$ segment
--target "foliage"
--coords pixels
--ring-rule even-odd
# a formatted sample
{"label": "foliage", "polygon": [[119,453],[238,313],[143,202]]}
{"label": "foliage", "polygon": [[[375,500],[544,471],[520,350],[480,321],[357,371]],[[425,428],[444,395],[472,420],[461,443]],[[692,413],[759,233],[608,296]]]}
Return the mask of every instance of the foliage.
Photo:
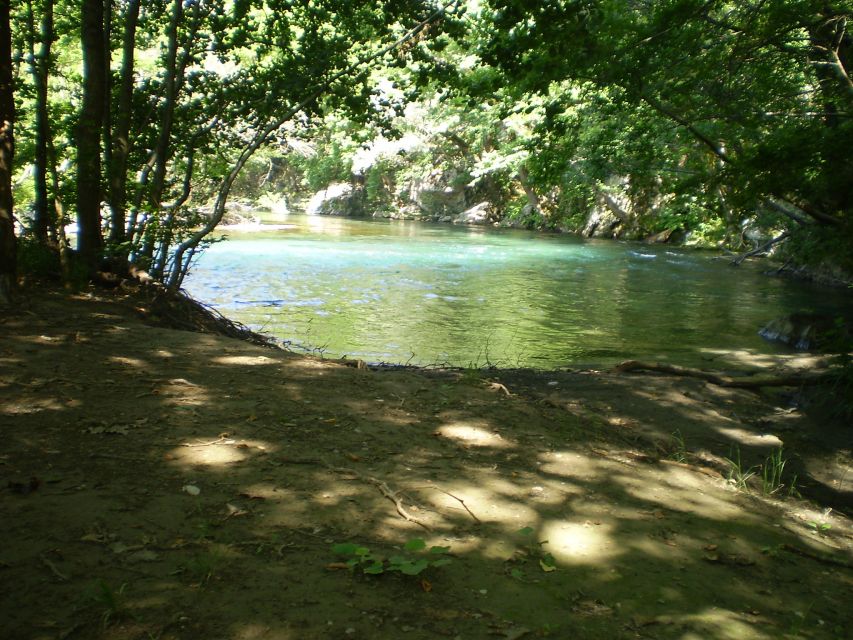
{"label": "foliage", "polygon": [[[546,573],[557,571],[556,561],[551,553],[544,551],[543,547],[548,541],[536,541],[535,530],[531,527],[527,526],[518,530],[516,534],[518,541],[519,547],[510,562],[530,560],[534,561],[538,569]],[[525,581],[527,576],[524,570],[518,566],[511,566],[508,572],[511,578],[521,581]]]}
{"label": "foliage", "polygon": [[450,547],[433,546],[426,550],[426,543],[421,539],[414,539],[408,540],[402,549],[407,553],[394,555],[387,557],[371,552],[368,548],[354,543],[343,543],[334,545],[331,550],[337,555],[347,559],[346,564],[350,571],[358,570],[365,575],[378,575],[389,572],[398,572],[404,575],[417,576],[429,568],[437,568],[445,566],[451,562],[450,558],[444,557],[450,552]]}
{"label": "foliage", "polygon": [[728,482],[732,484],[738,489],[745,491],[749,490],[748,483],[751,478],[755,476],[757,472],[755,467],[751,467],[745,468],[741,460],[741,455],[739,446],[735,445],[730,453],[730,457],[723,459],[728,463],[729,467],[727,477]]}

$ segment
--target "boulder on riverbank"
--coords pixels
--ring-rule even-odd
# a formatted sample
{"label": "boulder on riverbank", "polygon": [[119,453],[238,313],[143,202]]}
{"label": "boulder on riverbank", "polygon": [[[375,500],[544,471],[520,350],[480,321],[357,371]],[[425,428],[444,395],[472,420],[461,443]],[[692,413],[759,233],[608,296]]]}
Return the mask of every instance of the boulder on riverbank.
{"label": "boulder on riverbank", "polygon": [[364,215],[364,191],[350,183],[332,183],[322,190],[315,193],[306,207],[306,213],[310,215],[335,215],[349,217],[358,217]]}

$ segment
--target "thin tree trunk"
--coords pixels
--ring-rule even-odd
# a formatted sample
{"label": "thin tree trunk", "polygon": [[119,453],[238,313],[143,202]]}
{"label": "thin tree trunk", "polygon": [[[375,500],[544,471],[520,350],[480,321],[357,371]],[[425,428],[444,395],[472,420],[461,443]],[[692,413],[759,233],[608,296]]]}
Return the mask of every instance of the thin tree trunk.
{"label": "thin tree trunk", "polygon": [[104,49],[104,21],[102,0],[83,0],[81,15],[81,42],[83,54],[83,102],[77,129],[77,192],[78,248],[81,258],[90,272],[95,272],[103,243],[100,212],[101,194],[101,155],[100,144],[104,111],[106,76],[106,59]]}
{"label": "thin tree trunk", "polygon": [[47,144],[51,134],[48,109],[48,82],[52,44],[54,40],[53,0],[45,0],[39,31],[40,44],[38,54],[34,53],[36,39],[34,13],[32,0],[27,4],[30,36],[30,69],[35,89],[34,186],[34,202],[33,233],[40,243],[48,242],[48,233],[51,229],[55,238],[55,226],[50,212],[47,173]]}
{"label": "thin tree trunk", "polygon": [[155,161],[149,194],[152,211],[159,212],[161,205],[164,188],[174,114],[179,90],[177,60],[179,43],[178,38],[178,29],[183,17],[183,0],[174,0],[171,17],[167,31],[167,53],[164,73],[165,97],[158,139],[155,149]]}
{"label": "thin tree trunk", "polygon": [[0,304],[8,304],[14,296],[16,288],[16,240],[14,230],[12,181],[12,166],[14,154],[14,133],[15,109],[14,104],[10,12],[10,0],[0,0]]}
{"label": "thin tree trunk", "polygon": [[[115,125],[112,138],[112,151],[111,160],[108,166],[109,182],[109,200],[111,215],[110,242],[115,245],[123,243],[127,238],[126,225],[127,169],[130,146],[129,135],[132,117],[132,111],[135,40],[140,6],[139,0],[130,0],[123,15],[124,29],[119,91]],[[120,252],[126,261],[128,250],[124,250]]]}
{"label": "thin tree trunk", "polygon": [[[106,188],[108,189],[108,172],[112,162],[112,121],[111,113],[112,107],[111,103],[112,99],[111,47],[112,23],[112,0],[102,0],[103,8],[103,39],[104,73],[103,108],[101,128],[102,144],[102,160],[103,172],[107,180]],[[102,193],[102,199],[105,200],[109,198],[106,193]]]}
{"label": "thin tree trunk", "polygon": [[15,240],[14,203],[12,196],[12,163],[15,153],[15,139],[14,134],[15,112],[14,86],[12,72],[12,35],[9,0],[0,0],[0,304],[7,304],[13,300],[17,286],[17,245]]}

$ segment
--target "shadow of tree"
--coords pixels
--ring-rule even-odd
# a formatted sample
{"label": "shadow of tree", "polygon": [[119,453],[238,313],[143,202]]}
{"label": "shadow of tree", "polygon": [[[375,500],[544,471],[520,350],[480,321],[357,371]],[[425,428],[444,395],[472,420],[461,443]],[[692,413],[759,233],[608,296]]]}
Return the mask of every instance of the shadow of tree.
{"label": "shadow of tree", "polygon": [[[44,303],[33,317],[17,316],[4,324],[0,409],[5,445],[1,461],[10,483],[34,477],[37,490],[2,492],[3,638],[381,638],[487,637],[680,638],[837,638],[851,625],[850,522],[797,500],[773,501],[739,491],[704,468],[735,441],[758,456],[776,443],[762,443],[751,426],[776,409],[756,396],[732,392],[711,395],[696,381],[503,371],[499,377],[511,396],[478,375],[449,372],[370,371],[299,357],[217,337],[147,327],[112,307],[81,301]],[[413,538],[450,548],[453,563],[415,577],[389,573],[371,577],[338,569],[332,545],[352,540],[387,558]],[[677,429],[701,464],[670,464],[664,457]],[[72,330],[60,320],[77,313]]]}

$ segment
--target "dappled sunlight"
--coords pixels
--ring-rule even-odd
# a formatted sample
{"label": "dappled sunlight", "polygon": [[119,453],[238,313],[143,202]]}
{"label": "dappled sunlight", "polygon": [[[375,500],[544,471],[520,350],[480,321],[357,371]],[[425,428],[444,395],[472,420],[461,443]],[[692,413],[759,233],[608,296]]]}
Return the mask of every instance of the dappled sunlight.
{"label": "dappled sunlight", "polygon": [[213,438],[208,442],[187,443],[179,447],[174,448],[167,454],[167,458],[171,464],[187,467],[202,466],[222,466],[241,462],[248,459],[251,455],[247,446],[238,445],[235,440],[224,438]]}
{"label": "dappled sunlight", "polygon": [[621,466],[611,461],[600,459],[594,459],[586,455],[570,451],[556,451],[554,452],[539,453],[538,458],[542,463],[539,471],[562,477],[580,480],[591,480],[620,470]]}
{"label": "dappled sunlight", "polygon": [[705,478],[689,469],[677,467],[668,467],[657,472],[655,479],[644,476],[624,474],[611,478],[622,486],[629,494],[638,499],[676,511],[688,513],[700,513],[707,516],[721,519],[732,518],[750,518],[732,498],[732,494],[727,492],[721,478],[718,489],[709,484]]}
{"label": "dappled sunlight", "polygon": [[762,448],[777,448],[783,446],[783,441],[775,435],[764,433],[758,433],[742,428],[716,426],[716,431],[733,441],[746,446],[750,446]]}
{"label": "dappled sunlight", "polygon": [[62,411],[81,406],[80,401],[72,400],[64,400],[53,398],[40,398],[38,399],[23,403],[19,403],[14,401],[4,402],[0,405],[0,413],[8,415],[22,415],[35,414],[48,411]]}
{"label": "dappled sunlight", "polygon": [[147,369],[150,365],[145,361],[138,358],[135,358],[123,356],[111,356],[106,360],[109,362],[139,369]]}
{"label": "dappled sunlight", "polygon": [[726,365],[742,369],[770,369],[781,365],[795,369],[813,369],[826,363],[826,356],[807,352],[793,352],[769,354],[747,349],[735,350],[713,349],[703,348],[699,352],[713,358],[715,367],[719,369],[720,363],[716,362],[717,358],[723,360]]}
{"label": "dappled sunlight", "polygon": [[273,359],[263,355],[251,356],[236,355],[234,356],[222,356],[211,359],[214,364],[250,366],[278,364],[278,360]]}
{"label": "dappled sunlight", "polygon": [[538,521],[539,517],[536,508],[529,505],[525,489],[513,483],[495,478],[481,477],[479,486],[472,486],[458,489],[451,492],[458,496],[463,492],[465,503],[481,522],[520,522],[522,526],[529,523]]}
{"label": "dappled sunlight", "polygon": [[575,523],[558,520],[548,520],[543,522],[539,530],[538,537],[548,542],[542,546],[554,556],[558,563],[575,565],[584,564],[597,565],[619,556],[622,552],[613,542],[611,535],[614,526],[604,523],[595,524],[591,522]]}
{"label": "dappled sunlight", "polygon": [[436,431],[437,435],[450,439],[463,446],[487,447],[501,449],[513,446],[503,439],[501,435],[491,430],[489,422],[481,420],[471,421],[456,421],[443,424]]}
{"label": "dappled sunlight", "polygon": [[[767,624],[766,620],[756,619],[756,615],[749,612],[736,612],[721,608],[715,607],[696,614],[679,616],[674,616],[673,620],[697,629],[697,632],[689,632],[683,636],[683,640],[703,640],[710,638],[717,640],[760,640],[778,638],[782,635],[775,624]],[[765,622],[758,627],[755,622]]]}
{"label": "dappled sunlight", "polygon": [[[707,444],[730,439],[751,447],[765,440],[747,431],[768,413],[742,409],[744,394],[693,382],[524,373],[501,381],[511,393],[462,382],[455,372],[365,371],[328,361],[302,359],[234,341],[152,329],[152,343],[131,343],[143,330],[133,329],[120,339],[91,327],[87,344],[66,336],[67,350],[18,344],[19,361],[4,371],[0,417],[11,425],[7,451],[0,458],[9,487],[2,500],[8,511],[0,568],[28,591],[10,594],[24,612],[14,622],[23,629],[37,602],[55,602],[44,637],[65,633],[106,640],[116,637],[353,638],[529,636],[610,638],[621,635],[703,640],[771,640],[791,628],[799,604],[811,622],[828,620],[818,639],[846,623],[847,569],[823,561],[849,557],[849,526],[844,515],[791,501],[771,501],[737,492],[711,469],[723,454]],[[420,575],[348,571],[345,555],[331,548],[350,541],[381,557],[437,558],[428,547],[448,547],[447,565],[430,566]],[[685,461],[668,460],[667,437],[677,426],[685,436]],[[695,432],[705,437],[709,458],[693,458]],[[98,601],[81,591],[101,582],[108,589]],[[123,611],[109,611],[111,591]],[[413,541],[426,543],[423,551],[406,548]]]}

